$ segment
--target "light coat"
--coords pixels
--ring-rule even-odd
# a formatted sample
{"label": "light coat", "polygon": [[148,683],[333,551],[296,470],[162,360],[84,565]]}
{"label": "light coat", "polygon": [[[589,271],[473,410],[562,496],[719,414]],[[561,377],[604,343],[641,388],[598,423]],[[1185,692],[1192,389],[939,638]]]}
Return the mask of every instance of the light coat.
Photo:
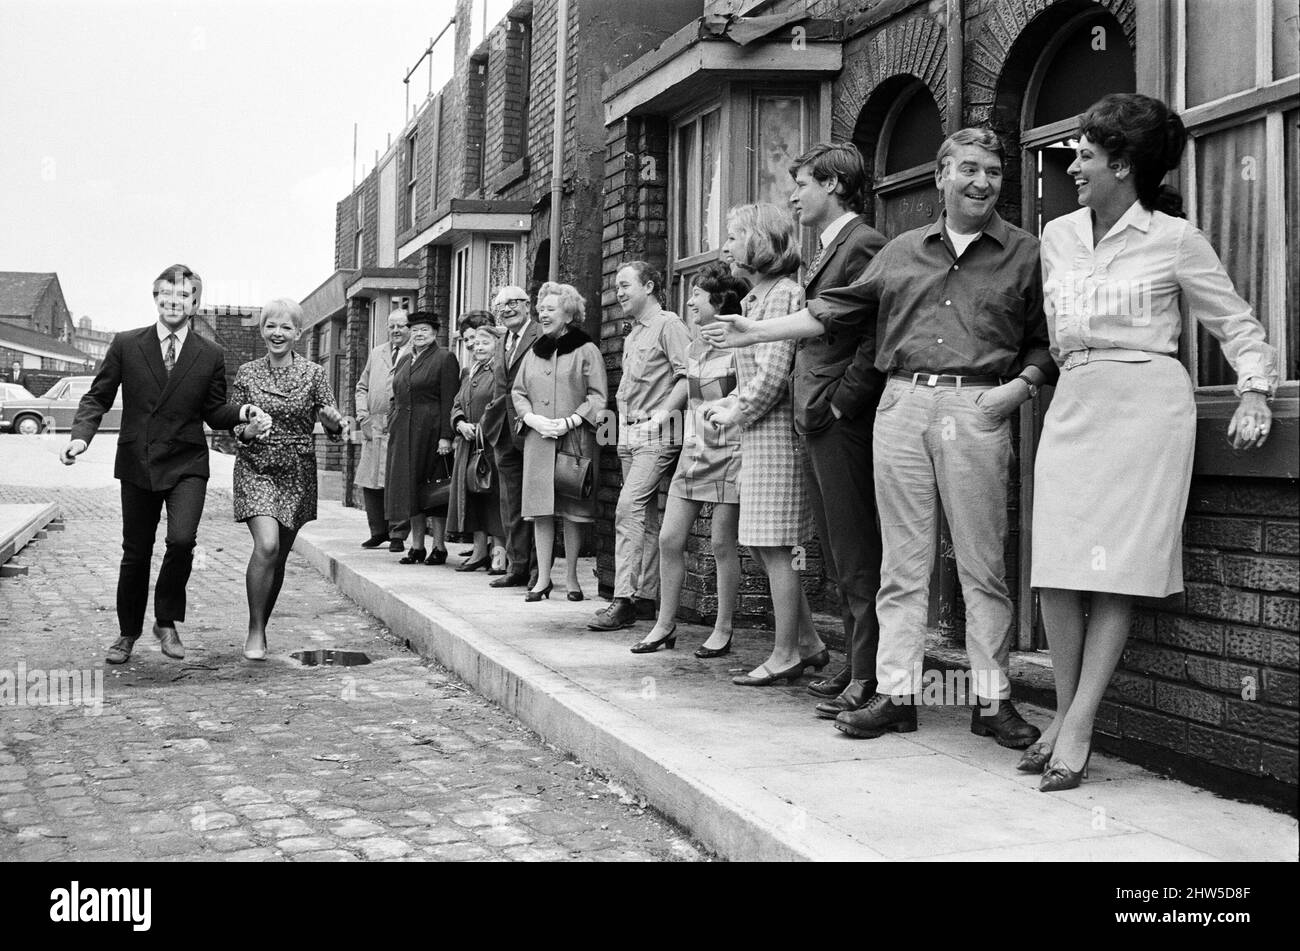
{"label": "light coat", "polygon": [[[388,420],[392,394],[392,373],[394,366],[391,344],[383,343],[372,349],[355,388],[356,417],[362,438],[361,449],[356,472],[355,483],[359,488],[381,489],[385,487],[388,447]],[[409,343],[399,350],[399,358],[410,350]]]}

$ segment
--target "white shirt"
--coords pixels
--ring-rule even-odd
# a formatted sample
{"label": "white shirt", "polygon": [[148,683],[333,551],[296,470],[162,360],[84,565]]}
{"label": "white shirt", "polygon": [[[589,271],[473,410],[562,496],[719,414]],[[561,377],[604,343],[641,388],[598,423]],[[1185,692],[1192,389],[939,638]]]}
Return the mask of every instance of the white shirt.
{"label": "white shirt", "polygon": [[857,212],[847,212],[837,218],[824,228],[819,239],[821,248],[829,247],[831,243],[846,226],[857,216]]}
{"label": "white shirt", "polygon": [[514,351],[517,346],[519,341],[527,330],[531,322],[531,318],[526,319],[517,332],[507,331],[506,346],[506,354],[507,358],[513,357]]}
{"label": "white shirt", "polygon": [[1276,386],[1278,379],[1277,353],[1248,303],[1238,295],[1220,260],[1204,235],[1184,219],[1146,210],[1136,201],[1094,247],[1090,209],[1084,208],[1049,222],[1043,230],[1041,250],[1044,304],[1053,357],[1061,364],[1074,351],[1111,348],[1177,356],[1179,340],[1184,328],[1183,308],[1220,341],[1224,355],[1241,380],[1257,376]]}
{"label": "white shirt", "polygon": [[945,224],[945,230],[954,247],[957,257],[960,257],[964,252],[982,233],[982,231],[971,234],[960,234],[955,232]]}
{"label": "white shirt", "polygon": [[168,344],[167,336],[174,333],[176,337],[176,345],[175,356],[178,360],[188,334],[190,321],[186,321],[183,327],[175,331],[168,327],[163,321],[159,320],[156,325],[160,346],[160,353],[165,363]]}

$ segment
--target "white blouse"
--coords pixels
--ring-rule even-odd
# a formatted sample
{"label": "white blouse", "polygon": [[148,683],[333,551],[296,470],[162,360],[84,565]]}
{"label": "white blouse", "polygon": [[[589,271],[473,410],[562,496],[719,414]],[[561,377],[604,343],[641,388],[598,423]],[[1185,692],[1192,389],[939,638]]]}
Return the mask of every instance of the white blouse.
{"label": "white blouse", "polygon": [[1250,306],[1236,292],[1220,260],[1203,234],[1183,219],[1148,210],[1136,201],[1094,248],[1090,208],[1084,208],[1049,222],[1044,229],[1041,247],[1044,301],[1052,353],[1058,364],[1066,364],[1072,353],[1089,349],[1124,349],[1176,356],[1183,325],[1182,306],[1221,342],[1223,353],[1241,382],[1252,377],[1263,378],[1274,388],[1278,382],[1277,355]]}

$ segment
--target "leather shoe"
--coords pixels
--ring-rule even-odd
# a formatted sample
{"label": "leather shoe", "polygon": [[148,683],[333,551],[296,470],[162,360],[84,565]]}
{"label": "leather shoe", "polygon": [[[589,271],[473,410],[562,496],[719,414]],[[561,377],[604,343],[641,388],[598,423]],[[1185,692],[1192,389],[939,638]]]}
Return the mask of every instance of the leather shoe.
{"label": "leather shoe", "polygon": [[162,627],[156,624],[152,627],[154,634],[159,638],[162,652],[170,658],[179,660],[185,658],[185,649],[174,627]]}
{"label": "leather shoe", "polygon": [[864,706],[876,692],[877,683],[873,680],[851,680],[840,694],[834,698],[817,704],[815,708],[816,715],[823,719],[836,719],[840,713],[856,711]]}
{"label": "leather shoe", "polygon": [[902,733],[916,732],[917,728],[916,706],[912,698],[896,697],[887,694],[875,693],[863,707],[856,711],[840,713],[835,720],[835,728],[852,737],[859,738],[876,738],[890,731]]}
{"label": "leather shoe", "polygon": [[507,574],[489,583],[489,586],[495,588],[505,588],[521,586],[528,584],[528,579],[526,575],[520,574]]}
{"label": "leather shoe", "polygon": [[122,636],[108,650],[105,657],[106,663],[115,665],[124,663],[130,658],[136,638]]}
{"label": "leather shoe", "polygon": [[361,543],[361,547],[365,549],[374,549],[384,544],[389,541],[387,534],[381,534],[372,536],[365,541]]}
{"label": "leather shoe", "polygon": [[389,543],[389,552],[404,552],[406,547],[403,539],[392,539]]}
{"label": "leather shoe", "polygon": [[814,681],[806,687],[809,693],[822,698],[829,699],[837,697],[849,684],[851,679],[850,666],[846,663],[838,672],[831,677]]}
{"label": "leather shoe", "polygon": [[1013,749],[1024,749],[1039,740],[1041,731],[1023,719],[1016,710],[1010,700],[986,701],[981,698],[972,709],[970,732],[978,736],[992,736],[1000,746]]}
{"label": "leather shoe", "polygon": [[607,609],[597,615],[588,625],[588,630],[603,631],[610,631],[622,629],[631,626],[637,620],[635,609],[630,599],[624,598],[615,598]]}
{"label": "leather shoe", "polygon": [[632,599],[635,612],[636,619],[641,620],[652,620],[656,619],[657,613],[657,603],[652,599],[637,597]]}

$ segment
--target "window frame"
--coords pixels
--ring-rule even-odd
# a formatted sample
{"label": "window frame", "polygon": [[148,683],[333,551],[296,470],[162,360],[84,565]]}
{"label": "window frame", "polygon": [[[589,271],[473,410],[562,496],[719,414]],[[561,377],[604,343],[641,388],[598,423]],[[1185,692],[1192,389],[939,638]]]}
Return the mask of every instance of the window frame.
{"label": "window frame", "polygon": [[407,180],[405,184],[405,191],[406,199],[404,229],[414,228],[416,223],[416,193],[418,182],[418,145],[419,133],[418,129],[413,129],[406,139],[406,152]]}
{"label": "window frame", "polygon": [[[1297,301],[1288,302],[1285,269],[1290,258],[1286,251],[1286,221],[1285,114],[1293,110],[1300,91],[1300,73],[1273,80],[1273,0],[1256,0],[1255,57],[1255,86],[1190,108],[1186,106],[1188,50],[1186,0],[1175,0],[1167,27],[1173,35],[1174,58],[1169,101],[1188,129],[1189,141],[1179,173],[1179,182],[1190,222],[1198,225],[1198,196],[1197,139],[1264,119],[1265,125],[1265,154],[1280,160],[1264,162],[1265,214],[1263,246],[1281,250],[1267,256],[1268,313],[1254,313],[1267,330],[1269,343],[1278,351],[1280,380],[1278,395],[1294,399],[1300,395],[1300,379],[1286,377],[1289,335],[1300,332],[1300,326],[1288,327],[1288,306],[1300,307]],[[1193,381],[1200,407],[1230,401],[1235,409],[1236,398],[1233,385],[1200,385],[1199,342],[1195,319],[1187,316],[1183,329],[1183,361]],[[1222,408],[1208,415],[1222,416]]]}

